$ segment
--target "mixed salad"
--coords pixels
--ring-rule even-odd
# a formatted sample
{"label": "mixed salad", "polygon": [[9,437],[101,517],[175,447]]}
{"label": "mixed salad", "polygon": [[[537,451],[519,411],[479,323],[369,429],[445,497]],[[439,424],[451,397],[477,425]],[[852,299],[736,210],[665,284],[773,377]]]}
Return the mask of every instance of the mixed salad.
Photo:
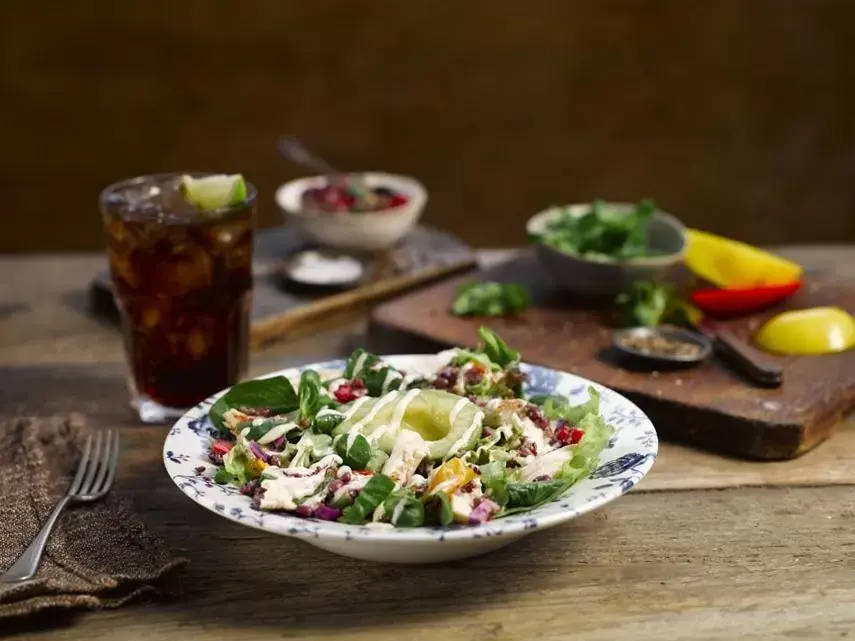
{"label": "mixed salad", "polygon": [[351,524],[373,524],[379,527],[415,527],[425,525],[477,524],[533,508],[553,499],[593,470],[613,431],[599,414],[599,394],[591,387],[587,402],[574,406],[561,396],[525,397],[520,355],[488,328],[480,328],[482,343],[475,351],[459,348],[438,354],[438,371],[421,373],[400,371],[377,356],[358,348],[349,359],[343,372],[302,371],[296,387],[284,376],[244,382],[233,387],[212,406],[209,417],[222,436],[212,442],[209,456],[218,467],[215,482],[239,486],[256,508]]}

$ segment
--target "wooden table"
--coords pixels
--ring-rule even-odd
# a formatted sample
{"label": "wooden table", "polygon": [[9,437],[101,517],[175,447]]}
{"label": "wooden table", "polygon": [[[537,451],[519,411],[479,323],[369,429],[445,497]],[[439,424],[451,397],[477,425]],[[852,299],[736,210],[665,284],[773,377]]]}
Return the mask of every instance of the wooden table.
{"label": "wooden table", "polygon": [[[130,494],[147,523],[192,561],[182,576],[182,598],[75,616],[44,615],[35,621],[0,623],[0,633],[35,639],[212,640],[284,638],[331,639],[432,639],[445,634],[454,639],[719,640],[781,638],[840,639],[855,631],[855,465],[855,428],[847,421],[832,440],[798,461],[768,464],[733,461],[666,443],[650,476],[629,496],[569,524],[534,535],[497,553],[463,562],[408,568],[367,564],[327,554],[308,545],[241,527],[191,504],[163,473],[160,450],[166,428],[138,426],[126,405],[120,338],[115,328],[85,312],[85,283],[103,265],[98,255],[0,257],[0,409],[4,414],[85,411],[94,423],[123,428],[123,465],[115,490]],[[271,346],[253,356],[256,373],[293,362],[343,354],[359,341],[366,324],[358,318],[308,337]],[[842,278],[855,277],[855,249],[801,248],[786,252],[814,268],[826,267]]]}

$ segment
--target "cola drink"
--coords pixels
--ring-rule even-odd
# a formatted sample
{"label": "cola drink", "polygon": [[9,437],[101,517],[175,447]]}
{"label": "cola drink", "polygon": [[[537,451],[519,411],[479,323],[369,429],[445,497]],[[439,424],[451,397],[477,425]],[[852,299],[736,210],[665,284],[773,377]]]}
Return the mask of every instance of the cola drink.
{"label": "cola drink", "polygon": [[101,193],[101,210],[107,234],[107,244],[114,297],[121,314],[125,347],[129,364],[132,400],[144,422],[160,422],[177,416],[215,392],[232,385],[245,375],[248,361],[249,319],[251,301],[253,238],[255,218],[256,189],[248,183],[245,201],[215,210],[200,211],[188,202],[180,190],[181,174],[160,174],[140,177],[111,185]]}

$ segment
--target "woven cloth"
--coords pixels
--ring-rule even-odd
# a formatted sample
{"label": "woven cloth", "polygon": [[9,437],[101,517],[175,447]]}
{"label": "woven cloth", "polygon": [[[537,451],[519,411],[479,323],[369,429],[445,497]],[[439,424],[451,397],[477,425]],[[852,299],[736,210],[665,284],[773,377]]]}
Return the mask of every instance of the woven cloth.
{"label": "woven cloth", "polygon": [[[115,607],[137,597],[175,589],[174,571],[185,564],[186,560],[172,555],[162,540],[148,531],[132,510],[130,501],[114,489],[99,502],[67,506],[55,527],[35,578],[22,583],[0,583],[0,618],[30,614],[49,608],[100,608]],[[0,421],[0,575],[12,565],[37,534],[56,503],[66,492],[76,469],[82,445],[90,431],[81,415],[44,418],[18,418]]]}

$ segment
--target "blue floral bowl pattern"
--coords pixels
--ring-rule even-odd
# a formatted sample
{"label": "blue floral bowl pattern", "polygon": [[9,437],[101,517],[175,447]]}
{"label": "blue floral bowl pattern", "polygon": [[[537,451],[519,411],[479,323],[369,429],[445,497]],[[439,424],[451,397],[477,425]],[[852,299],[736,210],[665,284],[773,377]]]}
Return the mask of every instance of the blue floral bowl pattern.
{"label": "blue floral bowl pattern", "polygon": [[[529,377],[527,392],[531,394],[561,394],[578,403],[586,401],[590,385],[601,392],[601,413],[616,431],[591,477],[577,483],[557,500],[526,513],[495,520],[479,526],[455,526],[448,528],[381,529],[370,526],[355,526],[254,510],[249,498],[240,494],[237,488],[215,484],[213,480],[215,468],[208,459],[209,446],[215,431],[207,417],[211,405],[225,390],[207,399],[189,411],[171,427],[164,445],[163,454],[166,470],[179,489],[199,504],[233,521],[272,533],[303,539],[322,549],[364,560],[406,563],[428,563],[474,556],[499,548],[537,530],[557,525],[606,504],[631,490],[647,473],[652,466],[658,451],[657,434],[650,420],[632,403],[614,391],[574,375],[526,363],[523,367]],[[434,372],[440,364],[437,355],[384,356],[389,363],[408,371]],[[344,370],[344,360],[337,360],[271,373],[263,377],[282,375],[298,380],[301,369],[310,368],[332,372]]]}

